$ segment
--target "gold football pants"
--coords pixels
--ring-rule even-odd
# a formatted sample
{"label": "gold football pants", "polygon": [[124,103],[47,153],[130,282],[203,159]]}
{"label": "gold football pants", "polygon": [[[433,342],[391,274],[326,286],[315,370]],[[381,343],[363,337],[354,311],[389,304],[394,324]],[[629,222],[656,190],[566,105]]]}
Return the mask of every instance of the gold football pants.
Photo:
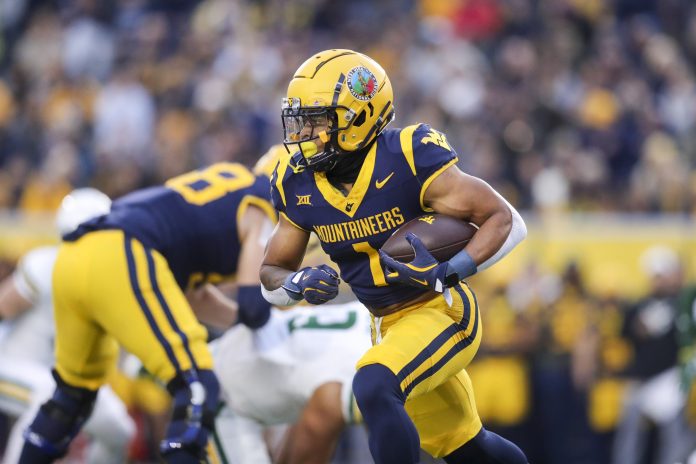
{"label": "gold football pants", "polygon": [[206,345],[207,331],[195,318],[190,306],[163,256],[156,251],[146,248],[137,240],[118,230],[106,230],[88,233],[75,242],[64,242],[60,248],[53,272],[53,295],[56,326],[56,370],[65,382],[74,386],[96,390],[102,384],[116,360],[119,345],[139,358],[148,371],[167,383],[179,372],[193,368],[212,369],[212,358]]}
{"label": "gold football pants", "polygon": [[473,293],[466,284],[462,283],[452,288],[447,292],[423,303],[417,304],[381,318],[373,318],[373,347],[358,361],[357,368],[376,363],[386,366],[396,375],[407,398],[405,407],[419,434],[422,448],[435,457],[446,456],[474,437],[480,430],[482,425],[476,410],[473,389],[465,368],[471,361],[479,347],[482,331],[477,301]]}

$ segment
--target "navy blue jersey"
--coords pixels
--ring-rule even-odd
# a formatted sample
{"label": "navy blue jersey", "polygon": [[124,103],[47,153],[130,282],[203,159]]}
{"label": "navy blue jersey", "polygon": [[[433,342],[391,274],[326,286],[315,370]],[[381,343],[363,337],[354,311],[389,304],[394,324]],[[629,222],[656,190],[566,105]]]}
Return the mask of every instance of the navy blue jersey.
{"label": "navy blue jersey", "polygon": [[143,189],[126,195],[115,201],[109,214],[84,223],[69,240],[91,230],[120,229],[138,239],[146,246],[157,250],[165,257],[180,287],[184,289],[206,282],[217,282],[236,273],[240,247],[237,225],[248,205],[260,206],[270,217],[276,218],[269,199],[270,191],[269,179],[265,176],[255,176],[244,166],[234,163],[219,163],[202,170],[195,171],[170,179],[165,185]]}
{"label": "navy blue jersey", "polygon": [[399,226],[416,217],[432,210],[423,204],[423,196],[430,183],[442,172],[457,161],[457,155],[450,147],[444,135],[424,124],[398,129],[387,130],[379,136],[367,155],[358,177],[349,194],[345,196],[327,180],[325,173],[293,169],[291,158],[285,157],[278,165],[271,180],[272,198],[275,208],[297,227],[317,234],[323,249],[340,268],[341,277],[348,283],[360,301],[369,307],[380,308],[421,295],[425,290],[400,284],[387,284],[377,251]]}

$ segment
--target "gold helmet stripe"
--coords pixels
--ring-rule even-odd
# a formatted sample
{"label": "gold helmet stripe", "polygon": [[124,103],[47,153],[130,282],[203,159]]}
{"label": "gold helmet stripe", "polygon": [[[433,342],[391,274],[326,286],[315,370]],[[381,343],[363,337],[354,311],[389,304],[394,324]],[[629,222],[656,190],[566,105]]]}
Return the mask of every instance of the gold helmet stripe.
{"label": "gold helmet stripe", "polygon": [[324,65],[333,60],[339,57],[347,55],[356,54],[356,52],[352,51],[345,51],[345,52],[335,55],[323,61],[317,65],[315,69],[313,74],[310,76],[305,76],[297,75],[293,76],[296,78],[299,77],[310,78],[310,79],[314,78],[317,73]]}

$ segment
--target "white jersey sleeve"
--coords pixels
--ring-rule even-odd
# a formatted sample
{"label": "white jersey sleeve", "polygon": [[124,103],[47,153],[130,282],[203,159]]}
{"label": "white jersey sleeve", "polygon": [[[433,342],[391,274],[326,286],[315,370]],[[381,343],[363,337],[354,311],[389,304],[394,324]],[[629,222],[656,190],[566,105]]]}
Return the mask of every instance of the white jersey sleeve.
{"label": "white jersey sleeve", "polygon": [[57,254],[57,247],[51,246],[38,248],[29,252],[21,258],[13,275],[14,282],[18,290],[23,297],[35,304],[38,304],[51,301],[51,292],[52,272],[55,262]]}
{"label": "white jersey sleeve", "polygon": [[272,460],[264,438],[264,427],[252,419],[234,414],[227,406],[223,406],[216,417],[214,436],[210,441],[212,450],[209,448],[209,454],[217,455],[217,461],[214,457],[210,462],[226,462],[230,464],[271,464]]}
{"label": "white jersey sleeve", "polygon": [[13,275],[14,282],[21,295],[33,303],[31,308],[14,319],[0,322],[0,359],[7,359],[30,360],[49,366],[53,363],[53,345],[55,334],[52,306],[52,293],[51,289],[52,273],[57,253],[57,247],[41,247],[31,251],[21,258]]}
{"label": "white jersey sleeve", "polygon": [[[265,425],[296,422],[302,409],[317,387],[329,381],[337,381],[350,388],[357,361],[371,345],[369,331],[369,313],[364,306],[356,302],[351,303],[318,307],[299,307],[285,311],[273,310],[271,318],[264,327],[256,331],[240,326],[231,329],[220,339],[214,343],[213,350],[216,372],[220,380],[226,402],[234,413],[251,418]],[[343,401],[350,403],[352,397],[347,394]]]}

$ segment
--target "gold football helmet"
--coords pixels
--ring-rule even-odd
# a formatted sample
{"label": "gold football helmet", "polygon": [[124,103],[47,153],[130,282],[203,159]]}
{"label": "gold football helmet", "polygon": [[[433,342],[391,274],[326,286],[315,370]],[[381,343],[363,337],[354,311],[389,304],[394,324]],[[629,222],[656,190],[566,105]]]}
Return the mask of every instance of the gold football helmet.
{"label": "gold football helmet", "polygon": [[274,170],[280,159],[290,156],[286,148],[283,144],[277,144],[270,147],[266,153],[259,159],[253,168],[253,173],[258,176],[263,175],[271,179]]}
{"label": "gold football helmet", "polygon": [[[348,49],[333,49],[320,52],[305,61],[297,70],[288,87],[287,97],[283,99],[282,110],[285,144],[298,144],[301,156],[294,158],[295,163],[319,171],[331,170],[340,156],[365,148],[384,130],[394,117],[393,92],[389,78],[381,66],[366,55]],[[318,138],[325,144],[322,152],[318,152],[316,144],[311,141]]]}

